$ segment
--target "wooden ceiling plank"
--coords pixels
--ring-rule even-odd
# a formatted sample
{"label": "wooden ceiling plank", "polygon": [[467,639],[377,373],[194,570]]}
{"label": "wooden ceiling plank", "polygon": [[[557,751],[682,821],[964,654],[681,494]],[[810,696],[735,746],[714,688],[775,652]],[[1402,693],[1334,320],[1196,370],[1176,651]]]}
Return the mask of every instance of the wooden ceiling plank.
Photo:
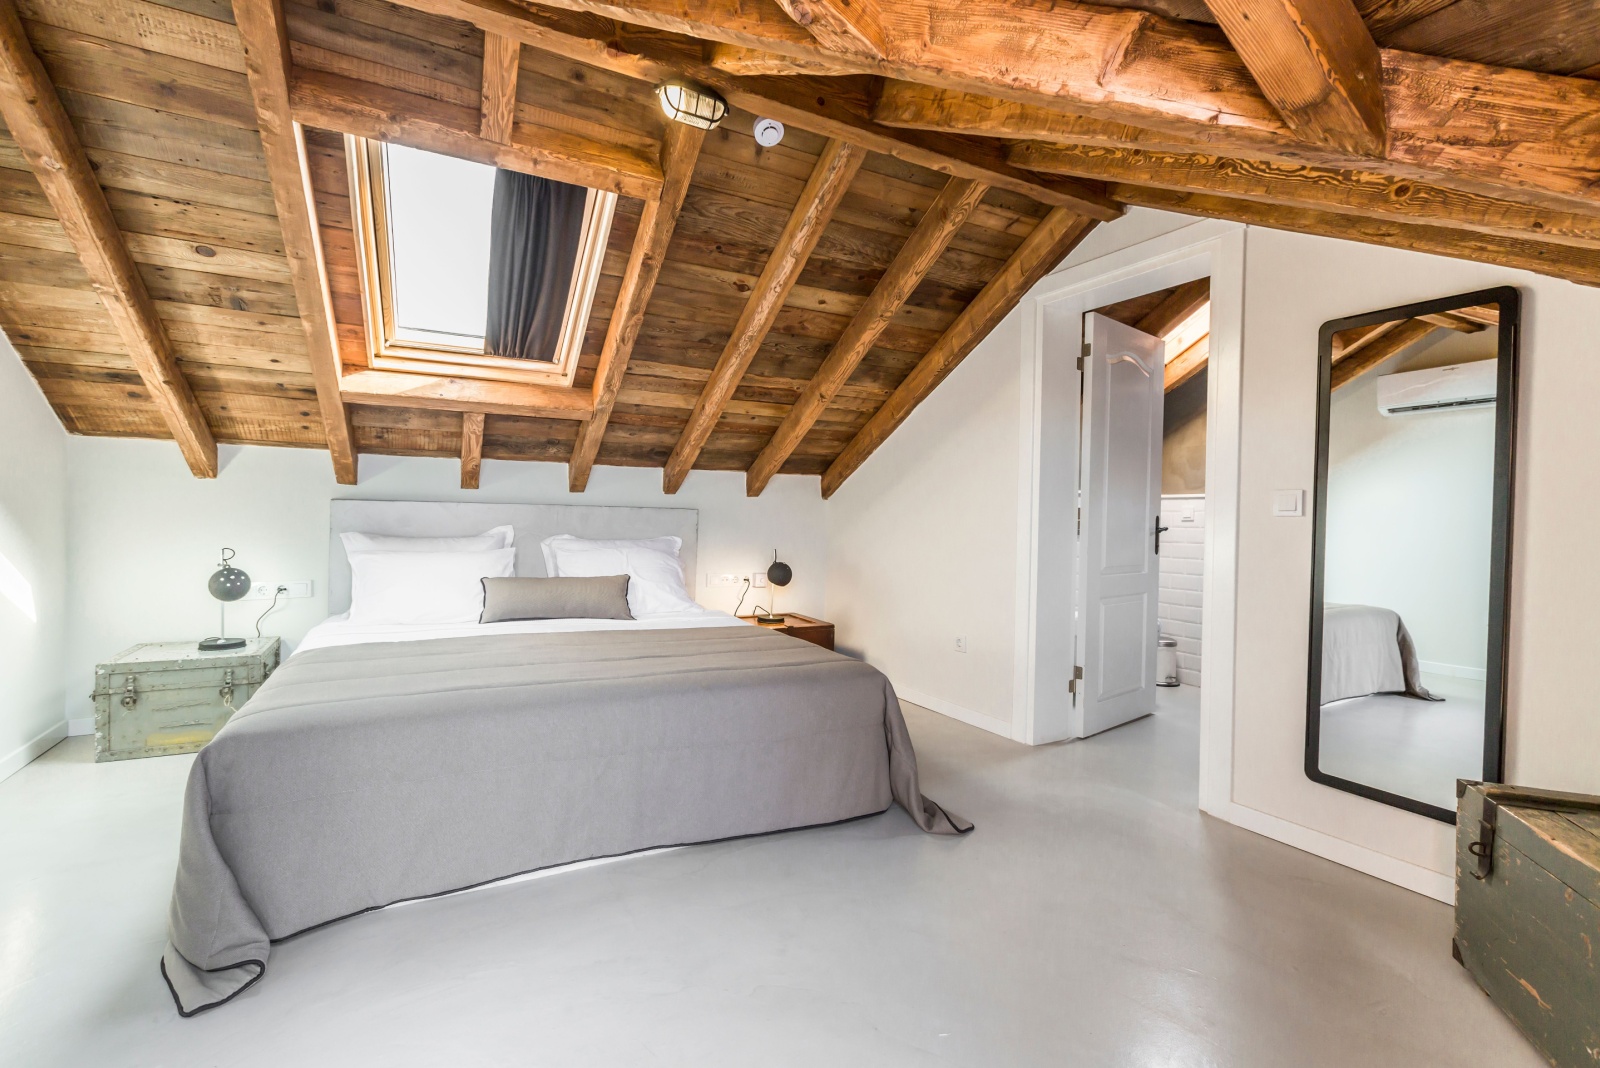
{"label": "wooden ceiling plank", "polygon": [[768,443],[747,472],[747,495],[757,497],[783,466],[846,383],[892,319],[979,204],[988,189],[981,183],[959,178],[949,180],[844,331],[815,375],[810,379]]}
{"label": "wooden ceiling plank", "polygon": [[664,475],[664,492],[677,492],[711,435],[723,411],[771,327],[811,253],[867,154],[863,149],[847,142],[832,139],[824,148],[810,177],[740,315],[739,319],[667,463]]}
{"label": "wooden ceiling plank", "polygon": [[[727,74],[703,60],[701,42],[670,39],[623,25],[598,25],[560,13],[533,11],[506,0],[397,0],[405,7],[468,22],[486,31],[505,34],[539,50],[652,84],[681,76],[716,89],[734,106],[822,137],[851,141],[860,147],[945,174],[975,179],[1051,206],[1066,206],[1102,222],[1118,217],[1121,210],[1089,183],[1045,179],[1007,164],[1003,149],[984,140],[886,128],[872,120],[870,106],[858,107],[823,81],[804,77],[741,77]],[[847,57],[821,48],[797,25],[783,16],[772,21],[805,42],[801,58],[833,65]],[[695,10],[696,18],[712,12],[713,6]],[[572,4],[550,5],[574,10]]]}
{"label": "wooden ceiling plank", "polygon": [[820,44],[829,50],[874,58],[881,58],[886,52],[885,31],[877,0],[777,0],[780,6],[798,23],[807,29]]}
{"label": "wooden ceiling plank", "polygon": [[290,51],[281,0],[234,0],[235,21],[245,48],[247,72],[278,218],[282,227],[295,299],[303,323],[323,428],[337,483],[350,486],[357,483],[358,462],[348,414],[342,399],[338,336],[316,205],[312,193],[303,126],[293,119],[290,102]]}
{"label": "wooden ceiling plank", "polygon": [[473,109],[326,72],[296,69],[291,90],[292,112],[297,123],[399,144],[638,198],[654,197],[659,191],[661,176],[656,164],[639,152],[557,130],[514,124],[511,143],[503,144],[480,136],[480,115]]}
{"label": "wooden ceiling plank", "polygon": [[563,386],[517,383],[372,370],[359,370],[345,374],[342,380],[342,396],[346,403],[460,412],[576,420],[589,419],[593,409],[592,397],[588,391]]}
{"label": "wooden ceiling plank", "polygon": [[1386,41],[1388,35],[1457,2],[1457,0],[1355,0],[1358,11],[1371,32],[1381,41]]}
{"label": "wooden ceiling plank", "polygon": [[1386,118],[1378,48],[1351,0],[1207,0],[1207,4],[1260,87],[1288,124],[1301,138],[1360,156],[1381,156],[1386,146]]}
{"label": "wooden ceiling plank", "polygon": [[493,33],[485,33],[481,89],[480,134],[485,139],[505,144],[510,143],[514,126],[521,45],[517,40]]}
{"label": "wooden ceiling plank", "polygon": [[1406,222],[1421,222],[1518,239],[1533,238],[1581,248],[1600,249],[1600,202],[1587,214],[1517,202],[1381,174],[1211,155],[1028,141],[1013,144],[1010,161],[1030,169],[1177,190],[1205,192],[1291,207],[1303,207]]}
{"label": "wooden ceiling plank", "polygon": [[1209,355],[1209,333],[1198,339],[1177,356],[1165,363],[1164,380],[1164,392],[1169,393],[1186,383],[1206,367]]}
{"label": "wooden ceiling plank", "polygon": [[593,385],[593,415],[580,429],[569,464],[569,488],[573,493],[584,490],[604,436],[663,263],[705,139],[705,132],[679,123],[670,123],[663,139],[661,165],[663,180],[661,195],[646,202],[631,250],[620,290],[609,321]]}
{"label": "wooden ceiling plank", "polygon": [[218,472],[216,441],[193,392],[178,367],[155,306],[118,227],[68,115],[28,39],[13,0],[0,0],[0,113],[31,167],[72,243],[93,288],[115,326],[147,390],[195,476],[214,479]]}
{"label": "wooden ceiling plank", "polygon": [[1176,287],[1172,293],[1136,323],[1134,328],[1153,336],[1164,337],[1208,302],[1210,293],[1210,279],[1208,277],[1190,281]]}
{"label": "wooden ceiling plank", "polygon": [[1516,240],[1416,222],[1407,223],[1308,209],[1266,204],[1229,197],[1127,185],[1113,185],[1112,193],[1126,204],[1212,218],[1219,218],[1312,235],[1344,239],[1494,264],[1567,279],[1589,285],[1600,285],[1600,255],[1594,251],[1530,240]]}
{"label": "wooden ceiling plank", "polygon": [[461,488],[477,490],[480,486],[485,417],[482,412],[464,412],[462,416],[461,445],[460,451],[461,461]]}
{"label": "wooden ceiling plank", "polygon": [[824,58],[799,59],[735,45],[717,43],[711,49],[709,63],[714,69],[736,76],[791,75],[844,76],[860,73],[855,64],[834,62]]}
{"label": "wooden ceiling plank", "polygon": [[1417,319],[1407,319],[1355,353],[1333,364],[1330,389],[1336,390],[1360,377],[1403,349],[1422,340],[1437,331],[1445,328]]}
{"label": "wooden ceiling plank", "polygon": [[1058,207],[1043,220],[886,401],[833,461],[822,478],[822,495],[827,499],[876,449],[1003,318],[1038,280],[1055,267],[1097,224]]}

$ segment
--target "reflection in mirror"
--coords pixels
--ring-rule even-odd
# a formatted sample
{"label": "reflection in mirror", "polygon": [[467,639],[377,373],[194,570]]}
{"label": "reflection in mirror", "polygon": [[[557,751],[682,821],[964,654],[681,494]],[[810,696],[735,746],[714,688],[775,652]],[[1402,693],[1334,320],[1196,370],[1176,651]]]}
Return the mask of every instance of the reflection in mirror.
{"label": "reflection in mirror", "polygon": [[1453,819],[1456,779],[1496,780],[1500,777],[1506,527],[1509,520],[1511,396],[1501,396],[1514,387],[1516,292],[1498,289],[1456,301],[1437,301],[1331,323],[1323,330],[1323,389],[1316,514],[1317,534],[1307,771],[1314,779],[1443,819]]}

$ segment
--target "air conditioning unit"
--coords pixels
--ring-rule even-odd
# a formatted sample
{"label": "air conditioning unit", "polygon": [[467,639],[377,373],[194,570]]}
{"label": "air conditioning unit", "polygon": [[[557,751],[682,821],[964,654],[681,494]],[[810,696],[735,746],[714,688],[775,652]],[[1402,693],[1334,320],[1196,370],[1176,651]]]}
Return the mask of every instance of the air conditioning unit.
{"label": "air conditioning unit", "polygon": [[1489,406],[1495,404],[1497,392],[1498,360],[1488,359],[1468,363],[1386,375],[1378,377],[1376,390],[1379,412],[1386,416],[1416,412]]}

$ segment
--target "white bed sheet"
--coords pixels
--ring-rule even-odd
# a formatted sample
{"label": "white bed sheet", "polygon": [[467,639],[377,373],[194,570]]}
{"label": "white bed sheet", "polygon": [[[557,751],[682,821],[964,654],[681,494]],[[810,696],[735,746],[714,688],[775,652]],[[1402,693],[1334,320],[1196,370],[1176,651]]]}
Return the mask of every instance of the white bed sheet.
{"label": "white bed sheet", "polygon": [[311,628],[294,652],[333,646],[521,633],[553,633],[587,631],[676,629],[750,625],[728,613],[701,607],[698,611],[655,616],[633,620],[597,619],[562,619],[513,621],[490,624],[466,623],[447,624],[375,625],[351,624],[347,613],[332,617]]}

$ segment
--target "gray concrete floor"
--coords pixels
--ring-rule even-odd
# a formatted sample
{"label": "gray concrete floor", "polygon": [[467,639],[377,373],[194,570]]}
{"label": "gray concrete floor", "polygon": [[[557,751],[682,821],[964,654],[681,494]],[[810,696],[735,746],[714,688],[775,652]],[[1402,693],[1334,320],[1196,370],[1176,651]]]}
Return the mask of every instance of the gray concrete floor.
{"label": "gray concrete floor", "polygon": [[977,822],[976,833],[958,841],[922,836],[899,811],[848,825],[647,855],[368,914],[275,947],[268,977],[236,1002],[188,1021],[177,1017],[156,969],[175,858],[181,792],[190,757],[94,765],[87,739],[70,739],[0,787],[0,1064],[38,1066],[570,1065],[575,1066],[1127,1066],[1131,1068],[1530,1065],[1543,1063],[1449,956],[1449,908],[1196,813],[1197,690],[1163,691],[1161,713],[1083,742],[1028,749],[916,708],[907,708],[929,795]]}

